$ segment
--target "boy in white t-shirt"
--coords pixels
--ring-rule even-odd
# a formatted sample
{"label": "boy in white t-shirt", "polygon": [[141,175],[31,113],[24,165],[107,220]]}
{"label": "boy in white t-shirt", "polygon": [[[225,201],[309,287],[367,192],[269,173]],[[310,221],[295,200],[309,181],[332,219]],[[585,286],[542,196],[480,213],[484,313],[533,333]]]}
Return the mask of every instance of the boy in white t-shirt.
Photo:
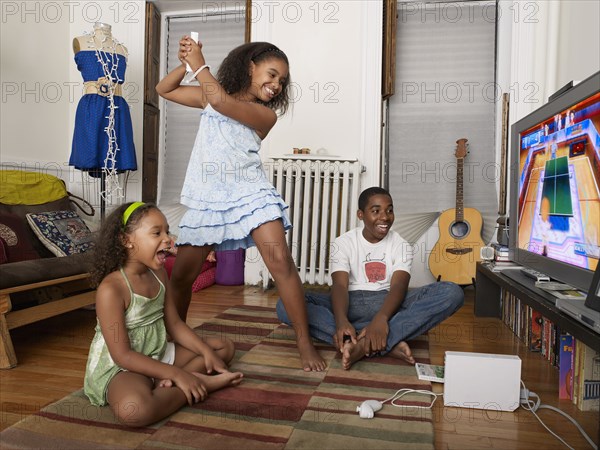
{"label": "boy in white t-shirt", "polygon": [[[413,250],[411,245],[390,228],[394,221],[393,201],[388,191],[378,187],[371,187],[362,192],[359,198],[358,218],[363,222],[363,227],[356,228],[335,239],[329,261],[333,284],[330,293],[307,292],[305,296],[311,336],[334,345],[342,352],[343,367],[348,370],[352,364],[366,356],[387,354],[413,364],[415,360],[406,341],[421,335],[451,315],[464,304],[464,293],[458,285],[448,282],[438,282],[408,291]],[[277,305],[278,318],[285,323],[290,324],[283,304],[280,300]]]}

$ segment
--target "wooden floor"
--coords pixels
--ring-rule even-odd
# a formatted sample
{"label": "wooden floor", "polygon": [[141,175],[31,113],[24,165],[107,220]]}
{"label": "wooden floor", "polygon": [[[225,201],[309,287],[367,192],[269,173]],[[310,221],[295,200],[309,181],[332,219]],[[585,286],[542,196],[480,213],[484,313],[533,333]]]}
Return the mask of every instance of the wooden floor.
{"label": "wooden floor", "polygon": [[[19,363],[16,368],[0,371],[0,428],[4,429],[30,414],[74,391],[81,388],[89,346],[95,324],[95,313],[91,310],[78,310],[67,314],[13,330],[12,334]],[[499,320],[473,317],[473,290],[467,289],[465,306],[452,317],[430,332],[431,359],[433,363],[442,364],[445,350],[516,354],[522,359],[522,378],[529,390],[537,393],[544,404],[556,406],[576,419],[597,444],[599,437],[599,413],[581,413],[568,401],[558,401],[558,373],[537,353],[528,352],[525,348]],[[548,433],[530,412],[520,409],[513,413],[487,413],[482,411],[457,408],[444,408],[441,399],[434,407],[434,418],[436,449],[555,449],[565,448],[559,441]],[[231,306],[239,304],[274,306],[277,299],[276,290],[264,292],[260,288],[247,286],[234,287],[214,286],[194,295],[189,314],[189,325],[196,326]],[[559,433],[574,449],[591,448],[569,421],[561,415],[547,409],[539,411],[539,415],[549,427]],[[434,385],[435,390],[441,392],[441,385]]]}

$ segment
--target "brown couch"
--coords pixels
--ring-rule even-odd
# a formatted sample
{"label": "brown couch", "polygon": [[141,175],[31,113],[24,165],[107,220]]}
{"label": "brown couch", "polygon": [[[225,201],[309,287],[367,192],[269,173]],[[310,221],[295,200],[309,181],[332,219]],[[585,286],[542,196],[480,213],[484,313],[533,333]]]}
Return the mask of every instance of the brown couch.
{"label": "brown couch", "polygon": [[[10,368],[16,366],[17,361],[9,330],[94,303],[94,292],[89,285],[89,270],[91,266],[91,256],[89,252],[58,257],[48,250],[28,225],[25,214],[55,211],[77,211],[71,195],[65,191],[65,196],[53,201],[36,204],[10,204],[2,203],[10,192],[22,188],[14,185],[14,178],[3,176],[8,172],[0,170],[0,231],[11,238],[9,243],[2,239],[4,257],[0,269],[0,368]],[[94,215],[90,204],[83,213]]]}

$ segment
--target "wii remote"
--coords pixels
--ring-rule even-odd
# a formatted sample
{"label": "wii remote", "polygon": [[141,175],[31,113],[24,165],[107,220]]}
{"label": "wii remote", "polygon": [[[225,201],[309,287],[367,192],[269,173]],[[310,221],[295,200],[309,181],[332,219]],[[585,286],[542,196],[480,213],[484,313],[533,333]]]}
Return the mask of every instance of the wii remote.
{"label": "wii remote", "polygon": [[521,267],[521,272],[526,276],[533,279],[537,282],[551,282],[550,278],[546,275],[533,269],[524,267],[522,269]]}
{"label": "wii remote", "polygon": [[[190,83],[194,80],[192,68],[187,63],[186,65],[186,71],[185,75],[183,79],[183,82],[188,84]],[[197,44],[199,37],[199,36],[198,32],[196,32],[192,31],[191,33],[190,31],[190,38],[196,42]]]}

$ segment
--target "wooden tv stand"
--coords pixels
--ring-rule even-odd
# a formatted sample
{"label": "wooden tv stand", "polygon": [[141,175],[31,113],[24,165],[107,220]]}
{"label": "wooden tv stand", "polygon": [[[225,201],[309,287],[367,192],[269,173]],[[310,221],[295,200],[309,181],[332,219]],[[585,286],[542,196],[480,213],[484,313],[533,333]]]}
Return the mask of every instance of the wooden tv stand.
{"label": "wooden tv stand", "polygon": [[552,295],[540,289],[536,288],[534,280],[520,273],[512,278],[506,276],[499,272],[493,272],[487,263],[478,262],[476,268],[475,315],[481,317],[494,317],[501,318],[502,311],[501,306],[501,290],[505,289],[517,297],[523,302],[549,319],[562,330],[567,332],[590,347],[596,349],[600,348],[600,335],[578,321],[558,309],[554,304]]}

